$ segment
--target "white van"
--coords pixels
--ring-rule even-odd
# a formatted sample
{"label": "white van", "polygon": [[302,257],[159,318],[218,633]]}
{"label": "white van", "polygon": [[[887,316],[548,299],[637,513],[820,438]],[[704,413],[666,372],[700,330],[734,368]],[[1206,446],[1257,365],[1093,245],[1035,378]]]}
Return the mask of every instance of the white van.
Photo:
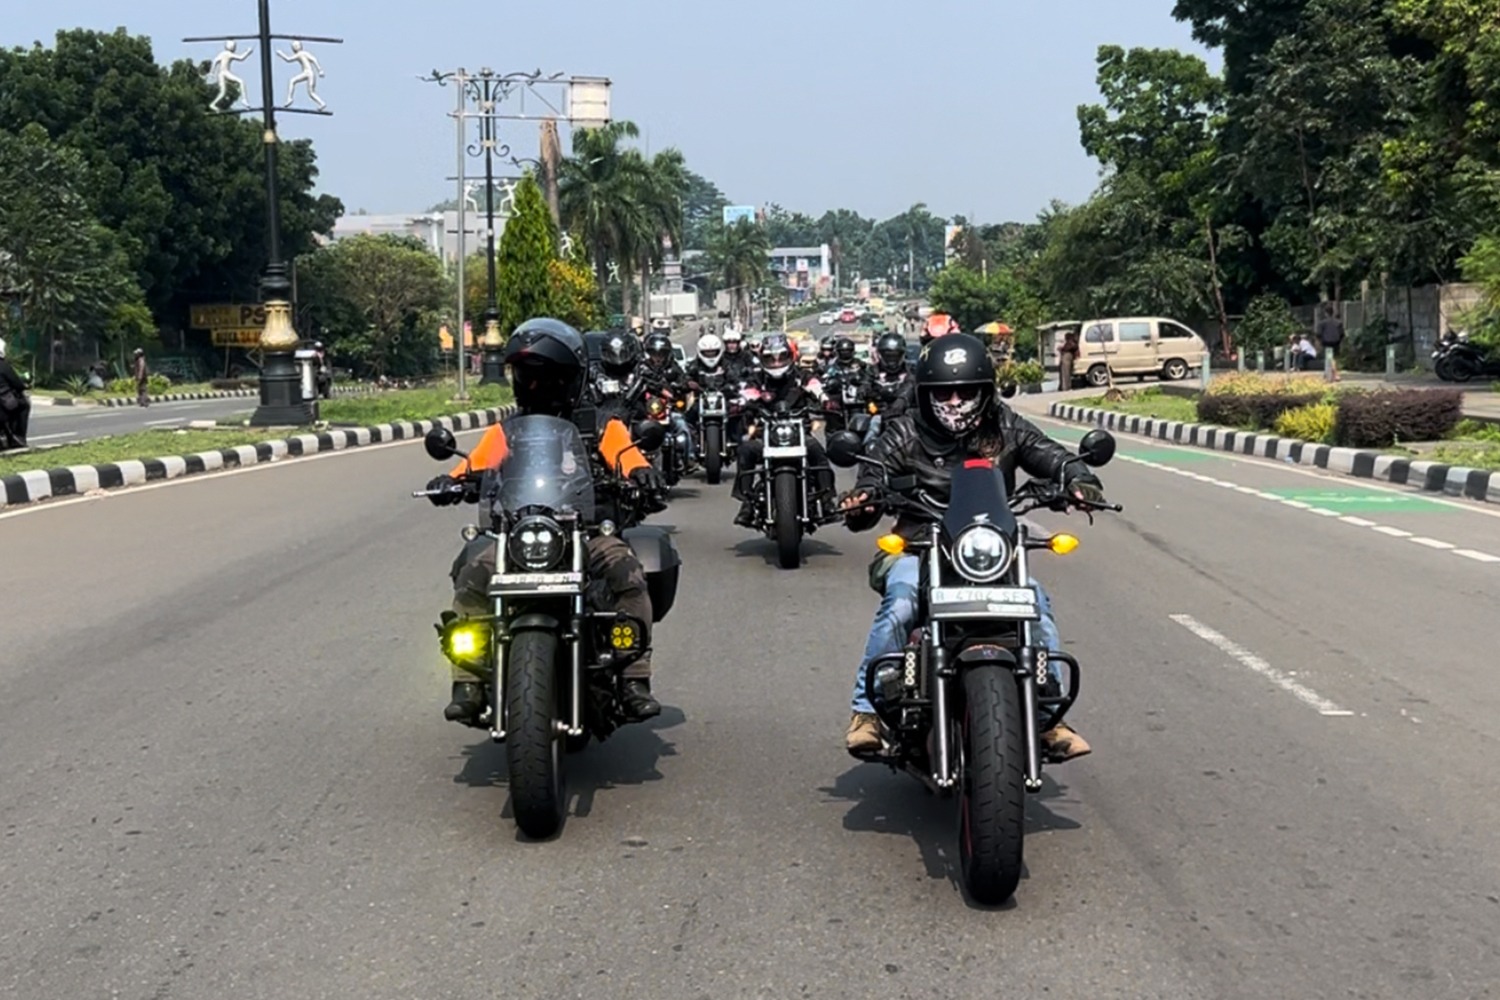
{"label": "white van", "polygon": [[1208,352],[1207,345],[1198,334],[1181,323],[1163,317],[1127,317],[1091,320],[1082,323],[1079,339],[1079,356],[1074,367],[1074,377],[1096,387],[1108,385],[1109,374],[1142,376],[1155,375],[1172,382],[1186,378],[1192,370],[1201,369]]}

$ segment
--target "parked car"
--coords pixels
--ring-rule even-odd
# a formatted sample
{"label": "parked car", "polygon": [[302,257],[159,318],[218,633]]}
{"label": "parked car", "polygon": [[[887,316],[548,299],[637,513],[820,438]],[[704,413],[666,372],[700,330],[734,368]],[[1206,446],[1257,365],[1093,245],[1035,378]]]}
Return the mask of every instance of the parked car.
{"label": "parked car", "polygon": [[1092,386],[1105,386],[1109,380],[1109,374],[1138,376],[1155,375],[1169,382],[1186,378],[1191,371],[1201,368],[1209,349],[1199,335],[1181,323],[1163,317],[1127,317],[1089,320],[1081,324],[1080,355],[1075,366],[1075,377],[1080,377]]}

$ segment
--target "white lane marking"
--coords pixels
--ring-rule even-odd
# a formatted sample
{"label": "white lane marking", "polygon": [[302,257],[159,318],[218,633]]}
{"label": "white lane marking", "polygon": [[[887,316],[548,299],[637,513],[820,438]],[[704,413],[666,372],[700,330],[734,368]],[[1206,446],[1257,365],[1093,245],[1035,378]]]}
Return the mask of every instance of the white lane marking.
{"label": "white lane marking", "polygon": [[169,424],[176,424],[181,422],[181,418],[173,418],[171,419],[167,419],[145,422],[145,426],[159,426]]}
{"label": "white lane marking", "polygon": [[77,436],[78,432],[62,432],[53,434],[39,435],[30,435],[29,440],[34,441],[38,441]]}
{"label": "white lane marking", "polygon": [[[1406,539],[1437,551],[1450,551],[1480,563],[1500,563],[1500,556],[1493,556],[1473,550],[1459,550],[1454,544],[1435,539],[1415,536],[1412,532],[1352,516],[1343,516],[1337,511],[1279,495],[1274,492],[1255,490],[1142,458],[1120,454],[1119,458],[1130,463],[1199,480],[1208,483],[1233,488],[1243,493],[1249,493],[1294,509],[1302,510],[1315,515],[1334,518],[1351,525],[1370,529],[1393,538]],[[1361,483],[1359,489],[1372,489]]]}
{"label": "white lane marking", "polygon": [[1222,634],[1186,614],[1173,614],[1170,619],[1211,644],[1247,668],[1265,677],[1300,701],[1327,716],[1353,716],[1353,712],[1342,708],[1274,667],[1262,658],[1234,642]]}

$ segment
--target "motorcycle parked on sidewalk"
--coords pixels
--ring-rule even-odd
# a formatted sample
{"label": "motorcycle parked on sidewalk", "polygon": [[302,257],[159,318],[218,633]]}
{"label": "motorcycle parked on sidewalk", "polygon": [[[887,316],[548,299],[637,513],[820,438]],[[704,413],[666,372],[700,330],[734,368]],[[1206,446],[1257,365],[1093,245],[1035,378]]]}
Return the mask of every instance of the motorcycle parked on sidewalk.
{"label": "motorcycle parked on sidewalk", "polygon": [[[478,721],[495,742],[506,743],[512,811],[523,834],[538,839],[552,836],[563,825],[567,802],[564,752],[581,750],[592,736],[602,741],[629,719],[622,707],[622,670],[645,654],[648,623],[620,612],[591,610],[588,542],[592,535],[619,532],[644,567],[655,622],[665,617],[674,603],[681,561],[666,529],[644,524],[639,489],[624,478],[595,482],[583,437],[573,423],[550,415],[527,415],[506,423],[509,452],[498,471],[470,472],[447,490],[481,505],[488,525],[463,528],[466,542],[483,535],[496,543],[496,571],[488,584],[493,613],[471,617],[445,611],[437,628],[443,653],[450,661],[485,679],[485,708]],[[424,441],[429,456],[444,461],[463,455],[448,429],[431,430]],[[629,525],[596,520],[596,492],[610,492]],[[635,430],[637,447],[651,444],[662,431],[645,423]],[[430,497],[434,491],[420,490],[413,497]]]}
{"label": "motorcycle parked on sidewalk", "polygon": [[800,566],[802,537],[815,532],[820,526],[842,520],[842,515],[832,502],[832,495],[819,490],[815,482],[817,471],[810,465],[807,419],[781,403],[766,417],[762,431],[763,450],[760,467],[737,470],[745,493],[755,499],[755,525],[776,544],[779,564],[782,569],[795,569]]}
{"label": "motorcycle parked on sidewalk", "polygon": [[[958,848],[963,886],[974,902],[999,905],[1013,895],[1022,873],[1025,795],[1042,789],[1040,735],[1061,721],[1078,697],[1081,671],[1074,656],[1046,649],[1038,643],[1039,599],[1028,569],[1031,552],[1069,553],[1079,545],[1075,535],[1037,533],[1018,516],[1037,509],[1095,511],[1123,509],[1117,504],[1084,502],[1065,493],[1062,480],[1031,480],[1007,497],[1003,475],[988,458],[971,457],[954,470],[948,506],[921,492],[913,475],[887,479],[875,499],[888,512],[908,511],[929,526],[923,536],[909,541],[893,534],[880,538],[878,547],[889,555],[912,554],[921,561],[917,625],[903,651],[876,658],[867,666],[867,688],[882,730],[883,748],[857,757],[911,774],[938,796],[958,799]],[[860,438],[843,431],[828,440],[829,460],[842,468],[863,464],[885,471],[877,462],[860,453]],[[1108,431],[1094,430],[1084,437],[1076,461],[1099,467],[1112,459],[1116,443]],[[1059,686],[1049,673],[1049,661],[1060,661],[1070,678]]]}
{"label": "motorcycle parked on sidewalk", "polygon": [[1485,349],[1469,342],[1466,335],[1450,336],[1439,342],[1432,355],[1435,373],[1443,380],[1464,383],[1477,378],[1500,378],[1500,360],[1490,356]]}

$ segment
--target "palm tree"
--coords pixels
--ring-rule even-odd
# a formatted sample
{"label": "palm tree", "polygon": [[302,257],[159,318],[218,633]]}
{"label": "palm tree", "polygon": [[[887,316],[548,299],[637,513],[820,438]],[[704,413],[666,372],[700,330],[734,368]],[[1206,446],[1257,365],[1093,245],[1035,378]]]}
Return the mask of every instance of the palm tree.
{"label": "palm tree", "polygon": [[628,275],[639,248],[639,234],[646,228],[645,211],[641,203],[642,192],[646,190],[649,166],[637,150],[622,148],[622,140],[635,138],[640,130],[630,121],[616,121],[596,129],[578,130],[573,133],[573,156],[562,161],[559,171],[559,203],[565,229],[581,233],[601,288],[606,287],[609,263],[614,260],[627,284],[625,308],[629,313]]}
{"label": "palm tree", "polygon": [[749,292],[769,283],[769,262],[770,240],[765,229],[747,219],[740,219],[733,226],[723,227],[710,242],[708,253],[711,273],[722,289],[733,291],[734,313],[736,318],[747,325],[749,320]]}
{"label": "palm tree", "polygon": [[649,279],[652,269],[662,266],[665,244],[680,253],[682,241],[682,199],[687,187],[685,163],[681,152],[673,147],[658,153],[648,162],[643,188],[636,195],[642,210],[642,230],[638,234],[642,300],[645,308],[649,312]]}

